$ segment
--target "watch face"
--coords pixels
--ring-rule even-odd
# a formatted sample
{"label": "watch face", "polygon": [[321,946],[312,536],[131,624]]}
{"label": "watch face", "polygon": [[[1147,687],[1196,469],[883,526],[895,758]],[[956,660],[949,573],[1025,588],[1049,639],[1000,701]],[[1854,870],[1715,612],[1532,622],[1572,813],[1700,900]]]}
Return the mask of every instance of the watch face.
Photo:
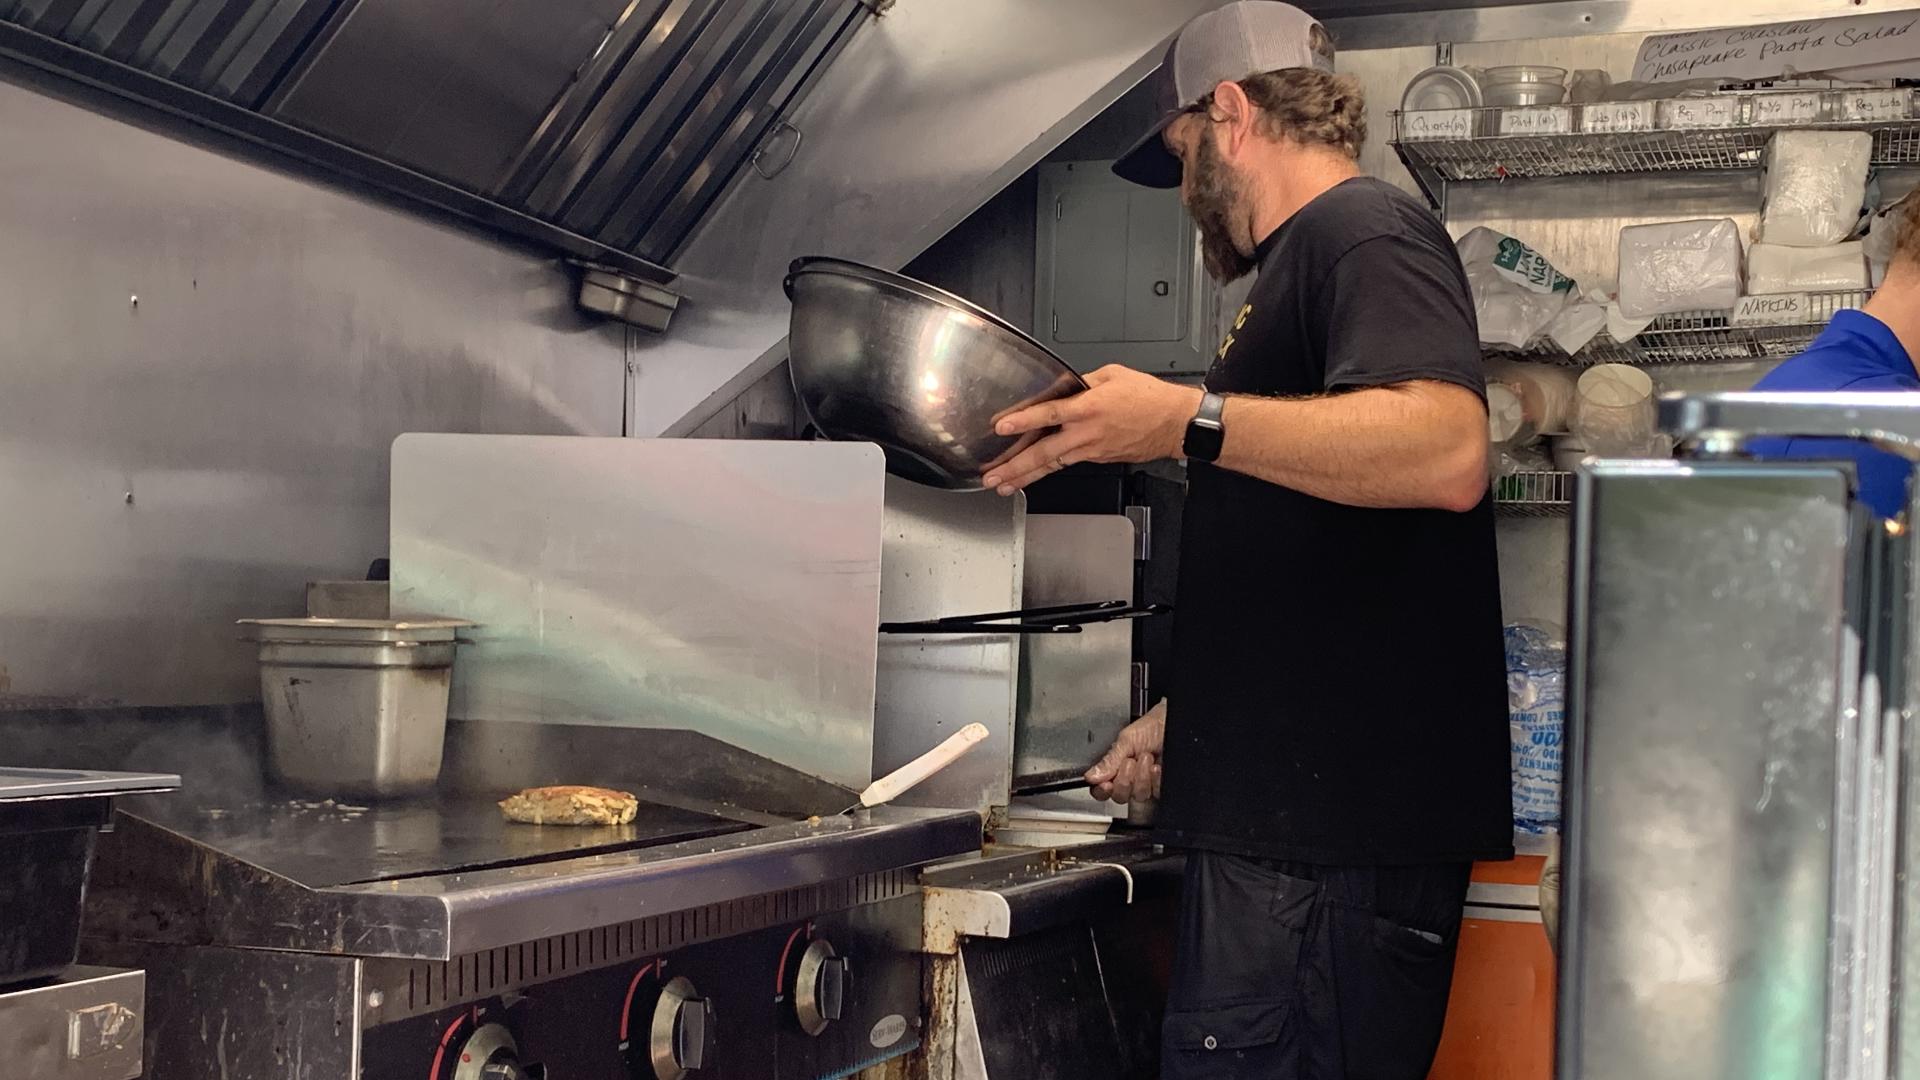
{"label": "watch face", "polygon": [[1219,456],[1224,439],[1224,432],[1222,427],[1197,421],[1189,422],[1185,435],[1183,448],[1187,458],[1210,462],[1215,461]]}

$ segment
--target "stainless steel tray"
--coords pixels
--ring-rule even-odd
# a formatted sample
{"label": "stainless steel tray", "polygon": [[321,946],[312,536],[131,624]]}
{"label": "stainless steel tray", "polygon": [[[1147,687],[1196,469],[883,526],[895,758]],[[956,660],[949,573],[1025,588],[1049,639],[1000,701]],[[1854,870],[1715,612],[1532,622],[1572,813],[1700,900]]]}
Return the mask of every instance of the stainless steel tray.
{"label": "stainless steel tray", "polygon": [[394,620],[308,617],[304,618],[240,619],[240,625],[251,628],[253,636],[264,643],[354,644],[377,643],[450,643],[456,640],[458,632],[477,625],[467,620],[429,618]]}
{"label": "stainless steel tray", "polygon": [[53,798],[70,798],[92,796],[109,796],[171,790],[180,787],[180,776],[170,774],[0,767],[0,802]]}

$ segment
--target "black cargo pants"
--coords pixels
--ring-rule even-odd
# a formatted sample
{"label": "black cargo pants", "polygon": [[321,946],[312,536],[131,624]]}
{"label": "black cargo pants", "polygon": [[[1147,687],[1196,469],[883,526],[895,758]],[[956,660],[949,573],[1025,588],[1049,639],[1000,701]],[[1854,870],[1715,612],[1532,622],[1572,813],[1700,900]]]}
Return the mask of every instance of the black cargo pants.
{"label": "black cargo pants", "polygon": [[1191,851],[1186,867],[1174,970],[1162,1040],[1162,1080],[1423,1080],[1432,1063],[1444,1020],[1470,865],[1332,867]]}

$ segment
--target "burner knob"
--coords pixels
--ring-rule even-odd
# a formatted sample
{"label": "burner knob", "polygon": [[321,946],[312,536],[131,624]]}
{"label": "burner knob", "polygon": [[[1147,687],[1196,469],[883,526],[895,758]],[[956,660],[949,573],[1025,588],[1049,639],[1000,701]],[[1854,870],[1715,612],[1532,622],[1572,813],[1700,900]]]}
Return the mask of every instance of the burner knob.
{"label": "burner knob", "polygon": [[452,1080],[544,1080],[545,1071],[541,1066],[524,1064],[519,1061],[517,1044],[506,1027],[498,1023],[489,1023],[481,1026],[465,1039],[459,1049]]}
{"label": "burner knob", "polygon": [[841,1019],[851,977],[846,959],[837,955],[830,944],[824,939],[815,939],[809,943],[800,958],[793,988],[793,998],[797,1019],[806,1034],[816,1036],[825,1031],[830,1022]]}
{"label": "burner knob", "polygon": [[692,982],[684,977],[676,977],[662,989],[651,1023],[649,1056],[658,1080],[678,1080],[713,1066],[716,1034],[714,1009],[710,1000],[700,997]]}

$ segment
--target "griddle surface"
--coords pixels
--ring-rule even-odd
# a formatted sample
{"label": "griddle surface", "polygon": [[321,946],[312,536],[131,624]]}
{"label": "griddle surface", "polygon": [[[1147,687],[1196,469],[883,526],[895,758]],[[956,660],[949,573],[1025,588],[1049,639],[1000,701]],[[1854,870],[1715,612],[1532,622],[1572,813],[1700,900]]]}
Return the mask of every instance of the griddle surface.
{"label": "griddle surface", "polygon": [[184,791],[164,796],[134,797],[122,804],[130,812],[239,859],[313,888],[434,875],[544,861],[715,836],[751,827],[742,821],[642,801],[633,824],[607,827],[539,826],[507,822],[491,798],[450,794],[422,802],[372,805],[286,797],[232,803],[193,799]]}

